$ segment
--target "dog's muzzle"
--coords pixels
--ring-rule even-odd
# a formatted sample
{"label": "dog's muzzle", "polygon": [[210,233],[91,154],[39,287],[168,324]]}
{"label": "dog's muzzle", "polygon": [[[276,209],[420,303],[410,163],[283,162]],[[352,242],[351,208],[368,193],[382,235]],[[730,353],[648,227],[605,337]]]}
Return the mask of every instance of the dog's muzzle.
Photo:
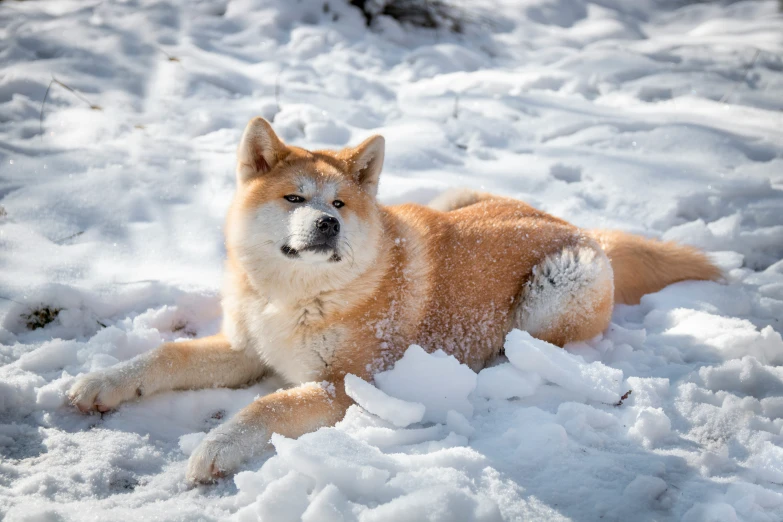
{"label": "dog's muzzle", "polygon": [[341,260],[341,256],[338,253],[337,248],[340,229],[340,223],[336,218],[329,216],[324,216],[316,220],[314,224],[314,231],[310,236],[307,245],[299,248],[295,248],[289,245],[282,245],[281,252],[287,257],[293,259],[301,257],[301,252],[310,252],[326,254],[331,252],[332,254],[328,261],[331,262],[337,262]]}

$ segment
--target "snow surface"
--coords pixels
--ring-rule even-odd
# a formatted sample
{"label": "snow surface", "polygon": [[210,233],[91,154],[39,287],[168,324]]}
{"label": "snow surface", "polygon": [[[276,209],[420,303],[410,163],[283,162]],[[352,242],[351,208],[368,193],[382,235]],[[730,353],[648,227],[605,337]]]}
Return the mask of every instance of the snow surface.
{"label": "snow surface", "polygon": [[[44,1],[0,2],[0,362],[0,518],[10,521],[161,520],[590,520],[783,521],[783,165],[783,20],[774,1],[688,3],[676,0],[492,0],[460,4],[467,19],[464,35],[406,28],[382,17],[375,31],[365,30],[359,13],[339,0]],[[427,374],[400,366],[375,384],[391,397],[425,405],[427,418],[404,429],[355,405],[340,424],[293,440],[275,436],[272,449],[215,486],[189,488],[184,481],[186,459],[204,435],[257,397],[281,386],[273,378],[241,390],[216,389],[159,394],[101,416],[82,416],[66,405],[64,392],[79,373],[107,367],[170,340],[213,333],[218,329],[223,217],[234,188],[234,151],[246,121],[257,115],[268,117],[285,140],[307,147],[341,147],[382,132],[388,146],[379,197],[386,203],[425,202],[449,186],[467,186],[513,196],[586,227],[611,227],[706,247],[727,273],[726,283],[684,282],[644,298],[639,306],[619,306],[605,335],[559,352],[514,332],[508,340],[508,359],[477,375],[443,357],[408,352]],[[26,315],[44,306],[61,310],[53,323],[31,332]],[[41,116],[41,101],[53,76],[82,94],[97,110],[55,83]],[[455,396],[436,396],[446,383]],[[389,406],[383,394],[370,401]]]}

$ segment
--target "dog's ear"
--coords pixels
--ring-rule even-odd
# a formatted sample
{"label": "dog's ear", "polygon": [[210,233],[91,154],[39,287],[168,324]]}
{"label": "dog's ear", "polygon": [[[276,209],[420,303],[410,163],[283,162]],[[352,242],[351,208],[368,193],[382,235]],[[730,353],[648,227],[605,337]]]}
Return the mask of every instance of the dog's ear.
{"label": "dog's ear", "polygon": [[375,135],[368,138],[359,145],[350,151],[350,155],[352,174],[359,185],[368,193],[374,197],[377,193],[379,178],[383,164],[385,149],[385,141],[383,137],[379,135]]}
{"label": "dog's ear", "polygon": [[263,117],[256,117],[249,122],[242,137],[237,154],[237,180],[240,185],[272,170],[276,164],[287,156],[289,151],[285,145],[277,136],[269,123]]}

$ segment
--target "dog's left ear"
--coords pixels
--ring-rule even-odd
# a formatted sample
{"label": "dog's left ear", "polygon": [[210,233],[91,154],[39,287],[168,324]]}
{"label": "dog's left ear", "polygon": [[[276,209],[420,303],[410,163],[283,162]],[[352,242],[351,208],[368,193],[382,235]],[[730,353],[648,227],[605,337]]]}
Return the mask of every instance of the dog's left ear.
{"label": "dog's left ear", "polygon": [[363,141],[360,145],[350,150],[350,158],[352,174],[359,185],[368,193],[374,197],[377,193],[379,178],[383,164],[385,148],[385,141],[383,137],[379,135],[375,135]]}

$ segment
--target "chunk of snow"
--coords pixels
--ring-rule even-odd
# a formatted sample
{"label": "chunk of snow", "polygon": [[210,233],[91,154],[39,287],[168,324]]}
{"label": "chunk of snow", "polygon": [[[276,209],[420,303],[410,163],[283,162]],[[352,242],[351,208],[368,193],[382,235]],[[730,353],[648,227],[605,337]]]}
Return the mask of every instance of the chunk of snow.
{"label": "chunk of snow", "polygon": [[449,430],[465,437],[470,437],[475,432],[475,428],[471,425],[469,420],[462,414],[454,410],[448,410],[447,415],[446,424]]}
{"label": "chunk of snow", "polygon": [[206,436],[206,432],[194,432],[196,433],[191,433],[180,436],[178,444],[181,451],[186,455],[191,455]]}
{"label": "chunk of snow", "polygon": [[670,434],[671,430],[671,421],[661,408],[644,407],[638,412],[635,423],[629,428],[629,435],[641,441],[647,447],[653,447]]}
{"label": "chunk of snow", "polygon": [[526,397],[535,393],[542,380],[538,374],[533,372],[520,370],[509,363],[504,363],[499,365],[483,369],[478,374],[476,390],[476,395],[490,399],[508,399],[514,397]]}
{"label": "chunk of snow", "polygon": [[278,453],[291,467],[323,484],[332,483],[352,496],[368,494],[376,491],[384,485],[391,475],[389,469],[395,465],[392,458],[381,453],[378,449],[358,440],[343,432],[332,429],[323,429],[303,436],[296,440],[289,439],[277,434],[273,435],[271,441]]}
{"label": "chunk of snow", "polygon": [[453,356],[447,355],[440,349],[430,355],[417,345],[411,345],[392,369],[375,375],[375,382],[378,388],[390,396],[412,402],[423,403],[426,409],[423,420],[442,423],[446,423],[448,410],[455,410],[469,419],[473,414],[473,407],[467,396],[476,388],[477,374],[465,365],[460,363]]}
{"label": "chunk of snow", "polygon": [[345,379],[345,391],[354,401],[366,410],[399,427],[404,427],[421,421],[425,413],[425,408],[424,404],[405,401],[392,397],[353,374],[346,374]]}
{"label": "chunk of snow", "polygon": [[625,487],[623,494],[629,503],[633,503],[638,505],[651,504],[665,492],[668,488],[665,481],[657,477],[646,475],[639,475]]}
{"label": "chunk of snow", "polygon": [[569,353],[565,350],[549,343],[532,337],[529,333],[515,329],[507,335],[505,346],[505,353],[511,363],[519,370],[536,373],[545,379],[564,388],[583,395],[587,399],[611,403],[618,402],[621,394],[620,387],[623,380],[623,372],[598,362],[586,364],[582,358]]}

